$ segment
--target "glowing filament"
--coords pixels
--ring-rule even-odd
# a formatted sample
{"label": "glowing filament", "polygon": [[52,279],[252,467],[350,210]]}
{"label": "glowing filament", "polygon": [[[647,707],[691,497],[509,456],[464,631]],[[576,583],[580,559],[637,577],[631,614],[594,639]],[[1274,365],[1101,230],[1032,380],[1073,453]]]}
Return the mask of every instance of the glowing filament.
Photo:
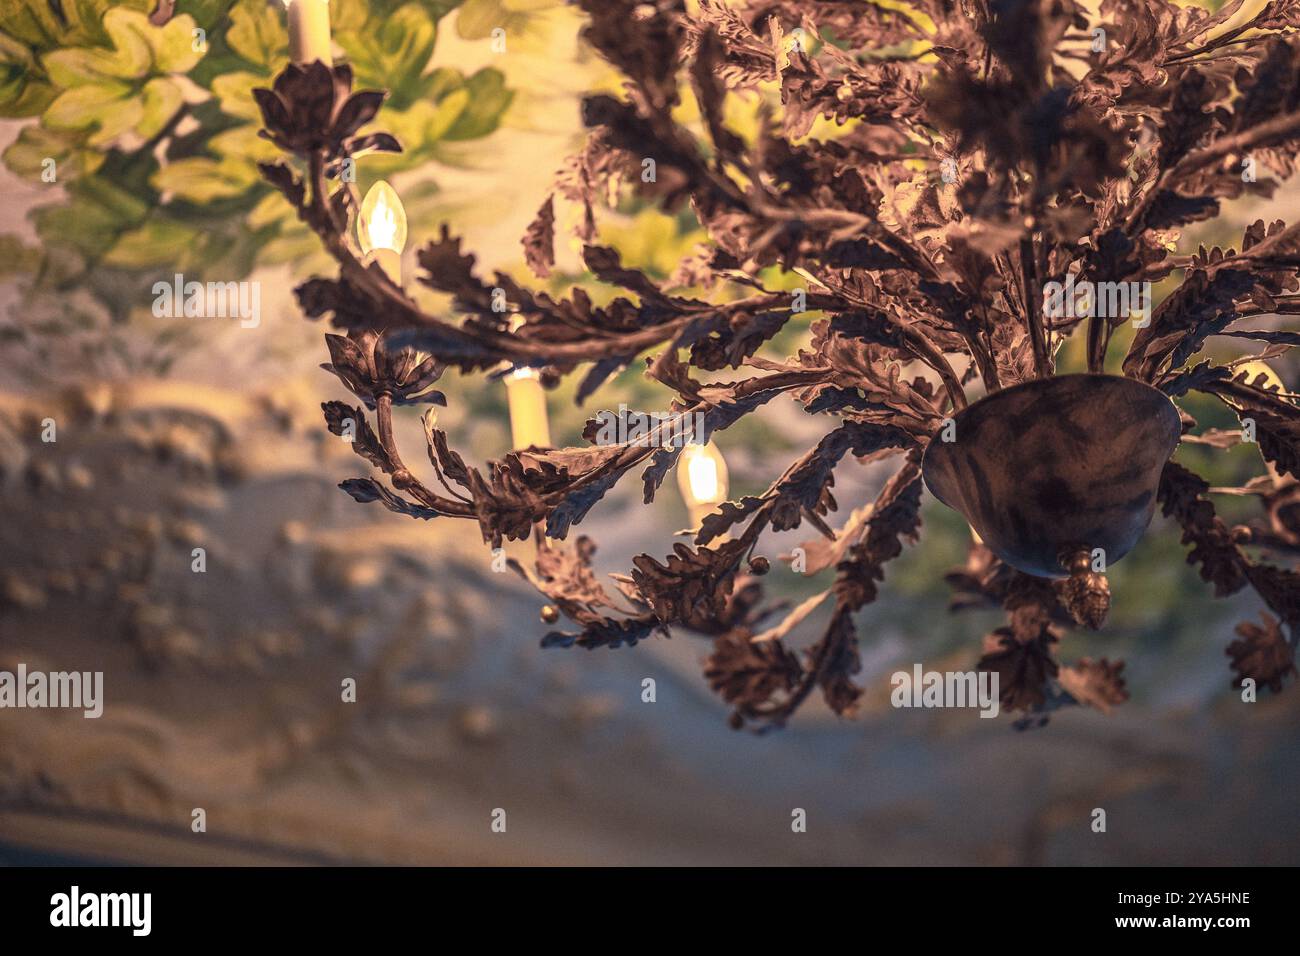
{"label": "glowing filament", "polygon": [[726,464],[716,446],[711,442],[706,445],[688,445],[682,452],[678,473],[679,483],[683,497],[689,507],[716,504],[726,499],[728,491]]}
{"label": "glowing filament", "polygon": [[358,220],[358,237],[363,253],[368,254],[376,249],[385,249],[400,253],[405,247],[407,236],[407,220],[400,198],[388,183],[381,180],[373,185],[363,201]]}

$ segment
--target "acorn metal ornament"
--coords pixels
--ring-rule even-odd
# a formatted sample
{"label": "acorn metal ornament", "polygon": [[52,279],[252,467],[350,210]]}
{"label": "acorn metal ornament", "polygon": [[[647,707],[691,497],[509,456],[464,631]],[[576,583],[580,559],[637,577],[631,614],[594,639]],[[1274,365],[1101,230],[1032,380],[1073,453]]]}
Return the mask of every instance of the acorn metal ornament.
{"label": "acorn metal ornament", "polygon": [[1096,627],[1104,616],[1100,592],[1108,592],[1089,558],[1096,554],[1106,566],[1127,555],[1144,533],[1153,515],[1161,471],[1180,441],[1182,420],[1166,394],[1135,379],[1099,374],[1074,374],[1034,380],[996,392],[958,412],[948,427],[930,442],[923,460],[924,483],[941,502],[960,512],[995,555],[1011,566],[1032,575],[1049,578],[1070,577],[1069,590],[1079,595],[1078,606],[1071,608],[1082,621]]}

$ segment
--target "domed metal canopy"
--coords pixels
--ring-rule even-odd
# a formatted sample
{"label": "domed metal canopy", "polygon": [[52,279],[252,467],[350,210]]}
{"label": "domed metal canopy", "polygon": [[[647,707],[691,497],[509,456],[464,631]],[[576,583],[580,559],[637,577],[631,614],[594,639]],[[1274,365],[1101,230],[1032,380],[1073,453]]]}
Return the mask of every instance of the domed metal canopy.
{"label": "domed metal canopy", "polygon": [[1181,423],[1177,409],[1163,392],[1131,378],[1096,374],[1077,374],[1038,379],[994,393],[956,414],[953,441],[944,441],[942,432],[933,439],[923,458],[923,474],[927,487],[941,501],[961,513],[999,559],[1022,571],[1045,578],[1067,575],[1061,556],[1101,547],[1108,565],[1122,558],[1139,540],[1152,518],[1161,471],[1180,441]]}

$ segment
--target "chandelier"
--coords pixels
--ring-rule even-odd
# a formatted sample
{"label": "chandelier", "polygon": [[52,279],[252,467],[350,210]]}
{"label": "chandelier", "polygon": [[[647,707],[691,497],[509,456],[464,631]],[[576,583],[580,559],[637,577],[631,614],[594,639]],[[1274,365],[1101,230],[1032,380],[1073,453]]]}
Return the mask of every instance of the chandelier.
{"label": "chandelier", "polygon": [[[533,539],[536,558],[510,564],[545,597],[543,647],[620,648],[681,627],[713,639],[704,676],[731,707],[733,726],[779,727],[815,692],[839,715],[853,714],[862,694],[856,612],[877,599],[887,564],[919,537],[923,488],[967,519],[973,536],[966,567],[950,575],[960,606],[1002,606],[1009,620],[986,638],[978,669],[999,674],[1001,703],[1031,725],[1068,704],[1109,709],[1127,698],[1121,661],[1056,658],[1068,627],[1101,628],[1111,599],[1105,571],[1139,542],[1157,508],[1180,525],[1189,561],[1218,597],[1253,587],[1269,610],[1227,646],[1235,686],[1283,688],[1300,634],[1300,574],[1284,565],[1300,551],[1300,407],[1266,364],[1300,342],[1300,334],[1249,319],[1300,313],[1300,231],[1281,222],[1251,224],[1235,248],[1182,249],[1182,228],[1218,217],[1222,200],[1269,194],[1293,170],[1300,131],[1300,10],[1276,1],[1239,23],[1235,2],[1214,13],[1161,0],[1107,0],[1098,14],[1071,0],[914,0],[908,5],[582,0],[585,40],[624,75],[621,95],[591,94],[581,104],[588,137],[522,239],[527,264],[543,278],[555,264],[555,203],[578,205],[585,268],[620,294],[599,308],[579,289],[560,299],[500,273],[485,278],[446,226],[416,252],[417,282],[452,297],[454,315],[429,315],[407,294],[401,259],[407,227],[399,196],[384,182],[359,197],[354,174],[368,151],[401,149],[382,128],[383,91],[353,91],[350,67],[332,62],[326,0],[287,0],[294,62],[255,95],[268,137],[288,158],[260,167],[338,263],[337,276],[311,278],[295,290],[304,314],[332,322],[327,366],[362,404],[323,403],[329,431],[348,438],[374,474],[341,482],[348,495],[412,518],[473,521],[489,546]],[[639,475],[648,507],[674,469],[693,512],[692,536],[666,556],[642,554],[607,586],[592,571],[593,542],[573,530],[620,480]],[[595,241],[598,206],[621,189],[672,213],[688,207],[710,239],[673,287],[655,281]],[[757,493],[732,500],[714,436],[779,399],[791,399],[824,427],[824,436]],[[647,376],[675,393],[671,413],[632,436],[623,410],[609,441],[594,418],[576,446],[554,447],[546,420],[545,388],[579,374],[578,402],[644,356]],[[448,366],[506,383],[515,449],[480,468],[465,463],[432,411],[447,399],[431,387]],[[806,574],[834,568],[830,586],[772,623],[759,581],[773,562],[757,552],[763,534],[807,527],[812,539],[797,551]],[[1243,488],[1218,489],[1170,458],[1182,442],[1222,447],[1254,442],[1266,468]],[[847,457],[898,462],[879,494],[834,525],[833,470]],[[423,404],[428,465],[413,469],[394,441],[393,408]],[[1178,404],[1193,391],[1214,396],[1240,418],[1241,430],[1204,429]],[[1255,496],[1262,519],[1232,528],[1215,513],[1214,493]],[[729,97],[763,98],[758,135],[744,138],[727,125]],[[830,608],[825,632],[801,653],[786,640],[818,608]],[[812,325],[792,355],[774,354],[773,338],[802,316]],[[1255,348],[1223,363],[1201,354],[1210,338]],[[802,282],[795,290],[769,288],[759,273],[776,265]]]}

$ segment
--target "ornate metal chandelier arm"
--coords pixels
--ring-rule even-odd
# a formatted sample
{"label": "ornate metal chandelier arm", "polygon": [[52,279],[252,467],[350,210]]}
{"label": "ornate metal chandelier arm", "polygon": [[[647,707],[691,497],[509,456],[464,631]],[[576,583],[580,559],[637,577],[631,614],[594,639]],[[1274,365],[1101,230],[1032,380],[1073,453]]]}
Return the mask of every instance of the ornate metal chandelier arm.
{"label": "ornate metal chandelier arm", "polygon": [[809,295],[810,307],[837,312],[848,312],[865,309],[876,313],[897,330],[908,348],[914,356],[938,374],[947,393],[954,411],[967,407],[967,400],[961,382],[943,350],[924,330],[920,324],[905,322],[890,309],[881,309],[878,303],[868,301],[860,295],[854,295],[833,276],[809,274],[813,280],[831,291],[830,295]]}
{"label": "ornate metal chandelier arm", "polygon": [[[913,447],[904,433],[885,427],[847,421],[788,468],[761,496],[725,503],[702,521],[694,550],[680,543],[663,563],[647,554],[635,558],[633,575],[623,578],[642,613],[626,618],[607,617],[575,602],[553,583],[536,576],[546,594],[585,628],[581,633],[552,632],[543,640],[544,646],[607,646],[634,642],[655,629],[679,626],[720,635],[711,670],[723,681],[738,657],[742,667],[777,668],[788,677],[804,670],[770,631],[759,650],[750,652],[739,646],[749,642],[753,583],[742,585],[742,565],[766,529],[786,530],[798,526],[801,516],[831,535],[816,515],[825,506],[831,468],[845,453],[868,454],[886,447]],[[873,514],[876,524],[856,524],[842,533],[860,545],[836,585],[837,598],[856,608],[875,598],[874,581],[881,576],[880,566],[898,553],[897,535],[913,536],[918,525],[919,481],[914,461],[886,484]],[[777,722],[796,709],[819,683],[837,708],[856,695],[848,679],[856,654],[849,636],[840,634],[814,655],[820,661],[805,688],[781,704],[727,697],[737,707],[737,718]],[[766,560],[749,558],[754,575],[766,573]],[[720,536],[741,522],[746,527],[734,538]],[[581,569],[586,567],[581,537],[576,558]],[[831,681],[824,676],[831,670],[844,672]],[[550,548],[548,561],[561,552]]]}
{"label": "ornate metal chandelier arm", "polygon": [[1238,539],[1217,515],[1214,505],[1206,495],[1210,492],[1210,485],[1197,474],[1174,462],[1169,462],[1161,475],[1158,498],[1164,515],[1174,518],[1183,528],[1182,542],[1193,546],[1187,556],[1187,563],[1199,567],[1201,578],[1214,586],[1216,596],[1221,597],[1237,592],[1249,584],[1270,608],[1295,630],[1300,619],[1300,572],[1253,562],[1240,548]]}
{"label": "ornate metal chandelier arm", "polygon": [[[739,710],[744,719],[762,722],[769,727],[780,727],[795,714],[821,682],[835,653],[844,644],[842,638],[836,640],[824,639],[810,652],[810,666],[806,669],[793,690],[783,700],[744,707]],[[846,629],[851,631],[853,626],[850,617],[838,604],[827,630],[827,635],[843,635]]]}
{"label": "ornate metal chandelier arm", "polygon": [[847,239],[862,235],[877,239],[902,260],[908,269],[927,279],[936,280],[941,278],[935,265],[919,247],[906,241],[884,225],[877,218],[848,210],[831,208],[809,208],[781,206],[763,202],[752,203],[756,213],[772,220],[788,222],[792,221],[833,231],[834,237]]}
{"label": "ornate metal chandelier arm", "polygon": [[1019,255],[1023,285],[1023,309],[1026,323],[1030,331],[1036,375],[1041,379],[1051,374],[1050,359],[1041,308],[1041,288],[1034,259],[1034,242],[1031,234],[1022,239],[1019,246]]}
{"label": "ornate metal chandelier arm", "polygon": [[1300,431],[1300,414],[1284,390],[1258,386],[1250,382],[1251,372],[1220,368],[1209,370],[1218,374],[1191,386],[1198,390],[1215,396],[1240,418],[1253,420],[1257,431],[1260,453],[1281,473],[1300,479],[1300,459],[1295,450],[1296,436]]}
{"label": "ornate metal chandelier arm", "polygon": [[739,707],[737,712],[747,719],[761,721],[770,726],[781,726],[820,685],[829,706],[842,716],[854,712],[861,690],[851,680],[860,667],[853,613],[878,598],[877,581],[883,579],[883,565],[901,553],[903,540],[916,541],[920,530],[920,467],[911,457],[885,484],[865,522],[849,532],[855,537],[844,560],[839,562],[833,591],[836,606],[822,638],[809,653],[809,663],[791,691],[784,698]]}
{"label": "ornate metal chandelier arm", "polygon": [[[1286,554],[1300,557],[1300,541],[1291,540],[1266,529],[1244,525],[1233,526],[1232,532],[1234,541],[1242,545],[1258,547],[1281,554]],[[1209,489],[1214,493],[1220,489]]]}
{"label": "ornate metal chandelier arm", "polygon": [[380,443],[395,467],[390,476],[395,490],[407,492],[427,507],[435,509],[445,516],[478,519],[473,503],[444,497],[434,492],[417,479],[404,464],[394,437],[392,425],[392,396],[386,393],[376,396],[376,421]]}
{"label": "ornate metal chandelier arm", "polygon": [[[347,184],[331,195],[328,179],[329,165],[348,149],[338,130],[302,141],[303,133],[293,120],[294,110],[305,110],[302,89],[333,79],[336,100],[343,84],[350,90],[350,75],[315,65],[306,68],[291,66],[276,80],[276,91],[258,91],[271,138],[306,159],[308,168],[305,191],[286,165],[262,164],[262,174],[286,196],[340,267],[340,282],[348,287],[307,308],[311,315],[334,310],[336,324],[391,333],[408,332],[410,343],[425,347],[448,360],[484,366],[503,359],[518,364],[575,364],[631,355],[679,337],[693,322],[790,306],[781,295],[772,293],[722,304],[672,300],[678,314],[671,319],[635,330],[592,328],[577,341],[548,341],[495,328],[496,316],[484,316],[486,323],[458,326],[423,312],[380,268],[362,262],[347,234],[358,202]],[[829,216],[823,225],[851,223],[874,234],[883,231],[874,220],[844,211],[808,211],[807,217]],[[939,371],[956,406],[961,403],[955,378],[940,355],[913,339],[924,358]],[[890,235],[885,243],[915,264],[922,273],[933,275],[933,266],[900,238]],[[794,211],[781,209],[777,214],[793,221],[799,217]],[[311,290],[311,283],[299,290],[300,299]],[[348,307],[340,315],[338,298]],[[352,95],[351,100],[376,94]],[[276,99],[284,109],[275,109]]]}
{"label": "ornate metal chandelier arm", "polygon": [[[1253,561],[1240,549],[1242,544],[1260,544],[1268,548],[1271,543],[1256,539],[1248,528],[1228,529],[1206,496],[1211,490],[1207,482],[1187,469],[1171,461],[1160,478],[1159,500],[1164,514],[1175,518],[1183,528],[1182,543],[1192,545],[1186,562],[1199,568],[1202,579],[1212,584],[1217,597],[1227,596],[1249,585],[1282,623],[1263,613],[1263,628],[1245,621],[1235,629],[1240,639],[1229,644],[1225,651],[1232,660],[1235,687],[1248,678],[1278,691],[1282,686],[1282,678],[1295,672],[1295,652],[1300,640],[1300,572]],[[1289,638],[1283,636],[1282,625],[1290,630]]]}
{"label": "ornate metal chandelier arm", "polygon": [[1175,186],[1179,181],[1225,157],[1280,143],[1300,133],[1300,112],[1293,112],[1268,120],[1241,132],[1219,137],[1200,149],[1189,152],[1173,165],[1165,169],[1134,206],[1125,220],[1125,230],[1130,236],[1144,228],[1144,221],[1158,196]]}
{"label": "ornate metal chandelier arm", "polygon": [[383,321],[372,317],[372,327],[384,332],[404,329],[435,330],[441,356],[453,359],[457,353],[479,356],[488,353],[492,358],[520,364],[539,364],[592,362],[611,357],[633,354],[674,339],[691,323],[710,316],[771,309],[789,304],[786,296],[772,293],[721,304],[689,303],[681,305],[682,314],[672,320],[633,331],[604,330],[577,341],[557,342],[538,341],[502,330],[477,326],[457,326],[422,311],[381,269],[367,265],[357,255],[347,236],[357,203],[350,186],[344,184],[338,193],[330,194],[326,172],[331,147],[327,144],[308,153],[308,189],[305,198],[285,189],[276,173],[276,164],[263,164],[264,175],[284,191],[305,223],[317,233],[328,253],[340,264],[341,276],[377,305]]}
{"label": "ornate metal chandelier arm", "polygon": [[[325,171],[326,155],[322,148],[309,156],[309,196],[298,207],[301,218],[319,235],[326,250],[340,264],[341,274],[382,306],[382,324],[373,326],[380,331],[436,329],[443,357],[453,358],[459,343],[468,355],[490,354],[493,358],[518,364],[569,362],[593,362],[606,358],[640,352],[672,340],[690,324],[710,316],[789,307],[789,295],[770,293],[724,303],[695,303],[682,306],[682,315],[670,321],[629,332],[604,331],[577,341],[559,342],[536,341],[510,332],[475,326],[457,326],[422,311],[384,272],[361,261],[346,237],[351,222],[339,222],[336,203],[332,202]],[[354,196],[341,204],[344,209],[356,208]]]}
{"label": "ornate metal chandelier arm", "polygon": [[968,402],[961,382],[943,351],[923,332],[914,326],[898,320],[891,312],[883,312],[888,321],[896,328],[915,357],[938,375],[947,394],[953,411],[959,411],[967,406]]}
{"label": "ornate metal chandelier arm", "polygon": [[[673,422],[663,421],[653,427],[647,435],[620,445],[612,457],[595,469],[567,483],[563,487],[542,496],[549,511],[557,507],[575,493],[589,487],[607,482],[612,486],[634,467],[664,450],[664,438],[661,433],[673,426]],[[812,384],[821,378],[824,370],[811,369],[779,373],[747,379],[732,390],[731,401],[742,403],[747,400],[766,395],[768,399],[780,393]],[[710,412],[717,412],[718,406],[702,399],[677,413],[689,419],[696,415],[704,415],[707,422]],[[724,429],[731,422],[725,422],[712,430]]]}

